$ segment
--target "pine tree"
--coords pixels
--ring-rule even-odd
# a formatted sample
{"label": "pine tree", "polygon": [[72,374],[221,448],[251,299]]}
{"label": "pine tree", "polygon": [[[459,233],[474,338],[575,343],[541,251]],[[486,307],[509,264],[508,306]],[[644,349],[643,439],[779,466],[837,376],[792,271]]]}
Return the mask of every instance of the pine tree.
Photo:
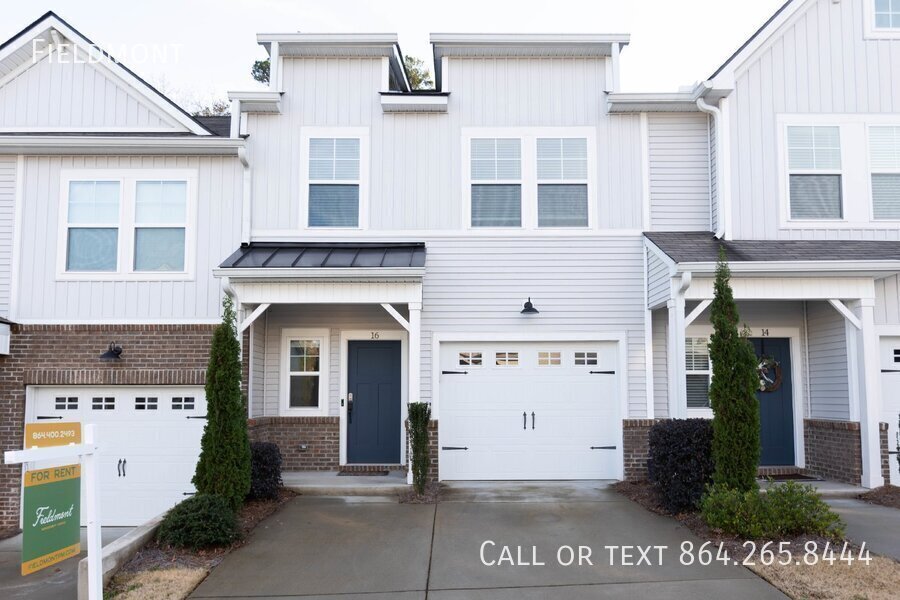
{"label": "pine tree", "polygon": [[745,331],[738,331],[739,315],[729,281],[731,274],[724,251],[720,248],[716,274],[714,297],[711,307],[711,319],[714,331],[710,339],[710,354],[713,372],[710,393],[711,406],[714,412],[712,449],[715,468],[713,479],[714,483],[745,491],[757,488],[756,477],[760,452],[760,427],[759,404],[755,393],[759,386],[757,358]]}
{"label": "pine tree", "polygon": [[201,453],[193,480],[198,494],[214,494],[224,497],[235,510],[241,506],[250,489],[251,455],[247,427],[247,419],[241,391],[241,377],[240,346],[236,335],[235,316],[232,299],[226,295],[223,305],[223,321],[214,331],[206,377],[207,420],[201,442]]}

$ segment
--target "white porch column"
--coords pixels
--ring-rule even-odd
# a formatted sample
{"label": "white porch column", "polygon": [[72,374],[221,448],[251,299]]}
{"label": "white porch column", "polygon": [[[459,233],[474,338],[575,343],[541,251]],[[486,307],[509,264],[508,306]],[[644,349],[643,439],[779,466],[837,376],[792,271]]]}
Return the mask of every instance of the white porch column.
{"label": "white porch column", "polygon": [[686,411],[685,344],[685,304],[684,295],[677,294],[667,302],[668,318],[668,401],[669,418],[684,418]]}
{"label": "white porch column", "polygon": [[857,313],[861,326],[858,336],[858,363],[860,371],[858,379],[860,391],[859,398],[859,412],[862,454],[862,486],[873,489],[884,484],[881,468],[881,455],[879,425],[881,413],[881,386],[879,341],[874,322],[874,306],[875,302],[873,298],[862,298]]}
{"label": "white porch column", "polygon": [[[421,373],[421,313],[422,303],[408,303],[409,314],[408,349],[408,403],[420,403],[421,393],[420,377]],[[410,454],[410,448],[407,437],[407,463],[408,467],[407,478],[407,483],[411,485],[413,481],[412,466],[412,458]]]}

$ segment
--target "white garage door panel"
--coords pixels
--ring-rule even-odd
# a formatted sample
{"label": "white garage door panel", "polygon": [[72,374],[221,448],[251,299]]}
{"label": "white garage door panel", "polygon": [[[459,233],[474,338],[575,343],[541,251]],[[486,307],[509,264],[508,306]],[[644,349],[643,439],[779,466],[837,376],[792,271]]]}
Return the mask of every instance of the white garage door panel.
{"label": "white garage door panel", "polygon": [[[96,388],[80,387],[58,388],[30,388],[28,421],[49,422],[46,417],[61,417],[67,421],[79,421],[96,425],[97,443],[100,449],[100,506],[103,525],[126,526],[140,524],[170,508],[195,490],[191,482],[200,450],[200,445],[205,419],[187,419],[207,415],[203,388],[194,387],[153,387],[124,386]],[[57,398],[77,398],[77,408],[57,409]],[[95,409],[95,398],[104,398],[103,409]],[[184,401],[193,397],[193,408],[187,408]],[[138,407],[156,405],[154,410]],[[114,398],[112,403],[105,402],[106,398]]]}
{"label": "white garage door panel", "polygon": [[[900,418],[900,337],[881,337],[882,375],[882,404],[883,412],[882,421],[888,423],[888,446],[891,451],[896,450],[898,429],[898,418]],[[900,485],[900,466],[898,466],[897,455],[890,455],[891,483],[895,485]]]}
{"label": "white garage door panel", "polygon": [[[441,371],[466,371],[466,374],[441,374],[441,401],[439,418],[440,474],[444,480],[561,479],[597,479],[618,477],[620,461],[621,421],[617,374],[594,374],[589,371],[616,371],[618,362],[616,342],[519,343],[446,343],[441,345]],[[517,352],[517,365],[497,365],[497,353]],[[460,364],[460,353],[480,353],[481,364]],[[615,450],[592,450],[590,446],[617,446]]]}

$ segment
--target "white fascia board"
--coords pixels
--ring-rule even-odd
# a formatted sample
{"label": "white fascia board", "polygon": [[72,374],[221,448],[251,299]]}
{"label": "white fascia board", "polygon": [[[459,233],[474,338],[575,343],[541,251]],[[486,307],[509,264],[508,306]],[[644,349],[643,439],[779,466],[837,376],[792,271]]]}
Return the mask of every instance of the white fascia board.
{"label": "white fascia board", "polygon": [[608,109],[610,113],[667,112],[700,112],[696,104],[698,99],[702,98],[712,103],[717,103],[720,99],[729,95],[734,90],[730,88],[715,88],[710,81],[700,81],[689,91],[672,92],[628,93],[616,92],[607,94]]}
{"label": "white fascia board", "polygon": [[613,54],[612,45],[617,45],[621,48],[629,43],[631,37],[627,34],[553,34],[449,33],[432,33],[430,39],[436,61],[444,56],[479,57],[522,57],[531,56],[543,58],[562,57],[609,57]]}
{"label": "white fascia board", "polygon": [[[770,274],[803,276],[813,274],[817,275],[846,276],[850,275],[863,276],[870,274],[882,274],[900,271],[900,261],[743,261],[729,263],[729,268],[734,275],[766,275]],[[716,262],[684,262],[676,264],[676,272],[709,273],[714,273],[716,269]]]}
{"label": "white fascia board", "polygon": [[283,92],[273,91],[249,91],[245,92],[229,91],[227,94],[230,101],[238,101],[242,112],[253,113],[266,113],[281,114],[281,101]]}
{"label": "white fascia board", "polygon": [[384,112],[447,112],[448,102],[448,95],[409,95],[381,94],[381,105]]}
{"label": "white fascia board", "polygon": [[0,154],[16,154],[20,153],[49,155],[62,154],[155,154],[163,153],[172,154],[237,155],[239,148],[244,147],[245,143],[244,139],[223,138],[214,136],[200,137],[196,136],[174,137],[128,136],[93,136],[11,135],[7,136],[0,134]]}
{"label": "white fascia board", "polygon": [[371,57],[377,56],[390,57],[394,56],[395,46],[399,41],[396,33],[259,33],[256,41],[271,54],[271,43],[277,41],[279,54],[283,57],[300,56],[333,56],[350,57],[356,56]]}
{"label": "white fascia board", "polygon": [[212,272],[215,277],[226,277],[233,282],[255,280],[253,281],[290,280],[356,280],[360,281],[401,280],[420,280],[425,274],[425,268],[398,267],[394,268],[375,268],[371,267],[355,268],[349,268],[215,268]]}
{"label": "white fascia board", "polygon": [[690,269],[680,269],[680,265],[678,264],[647,237],[643,238],[645,247],[652,252],[669,268],[670,276],[674,276],[681,271],[690,271]]}

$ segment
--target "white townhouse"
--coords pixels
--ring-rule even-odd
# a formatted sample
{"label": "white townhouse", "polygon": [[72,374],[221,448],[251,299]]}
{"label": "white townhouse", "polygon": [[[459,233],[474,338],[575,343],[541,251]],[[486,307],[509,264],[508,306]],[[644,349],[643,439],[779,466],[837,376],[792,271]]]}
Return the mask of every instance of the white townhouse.
{"label": "white townhouse", "polygon": [[[733,288],[761,361],[762,467],[770,472],[808,472],[873,488],[891,476],[887,453],[900,413],[900,107],[900,9],[880,0],[795,0],[787,4],[710,77],[685,92],[634,95],[619,89],[619,57],[630,41],[625,34],[432,34],[436,90],[410,91],[395,34],[259,34],[272,63],[269,90],[231,93],[232,118],[193,119],[122,65],[109,59],[71,64],[54,52],[33,60],[33,40],[103,57],[102,50],[51,12],[0,47],[0,307],[10,347],[0,358],[3,448],[19,446],[24,422],[63,418],[98,423],[109,442],[103,507],[107,524],[134,524],[189,494],[205,409],[202,386],[209,339],[225,293],[238,302],[251,437],[279,443],[287,470],[402,470],[407,463],[404,423],[408,402],[432,403],[435,477],[442,480],[619,479],[644,476],[648,428],[657,418],[709,417],[708,312],[716,254],[724,246],[734,272]],[[19,469],[3,466],[0,519],[9,528],[19,522]]]}

